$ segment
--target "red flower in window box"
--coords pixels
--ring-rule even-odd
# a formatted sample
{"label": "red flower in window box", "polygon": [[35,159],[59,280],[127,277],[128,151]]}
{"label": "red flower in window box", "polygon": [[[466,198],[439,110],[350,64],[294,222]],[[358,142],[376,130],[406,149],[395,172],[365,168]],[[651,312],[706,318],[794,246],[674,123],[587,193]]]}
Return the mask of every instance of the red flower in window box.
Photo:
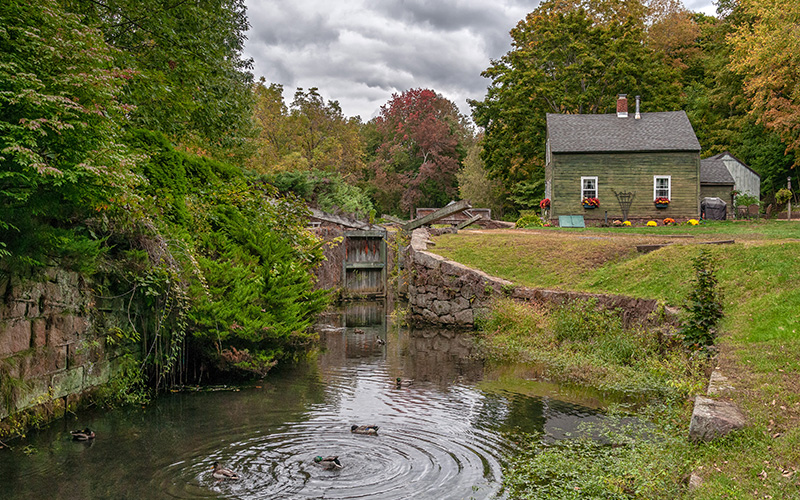
{"label": "red flower in window box", "polygon": [[584,208],[588,208],[593,209],[599,207],[599,199],[595,197],[585,197],[582,201]]}
{"label": "red flower in window box", "polygon": [[664,197],[659,197],[654,200],[655,207],[658,208],[665,208],[669,205],[670,201],[668,198]]}

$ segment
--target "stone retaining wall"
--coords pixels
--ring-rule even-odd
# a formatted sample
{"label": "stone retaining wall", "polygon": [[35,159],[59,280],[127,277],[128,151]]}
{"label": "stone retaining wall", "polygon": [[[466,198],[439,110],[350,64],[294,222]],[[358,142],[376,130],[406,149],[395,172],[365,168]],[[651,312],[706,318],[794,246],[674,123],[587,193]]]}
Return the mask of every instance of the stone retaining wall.
{"label": "stone retaining wall", "polygon": [[102,339],[95,334],[90,313],[93,309],[92,296],[85,282],[77,273],[56,269],[47,269],[43,280],[26,280],[15,277],[0,278],[0,419],[31,407],[50,404],[61,398],[77,395],[108,381],[111,373],[111,365]]}
{"label": "stone retaining wall", "polygon": [[428,244],[432,244],[429,230],[422,228],[412,232],[411,244],[406,248],[407,295],[413,322],[417,323],[464,327],[474,327],[476,317],[487,314],[494,298],[503,296],[522,301],[549,304],[560,304],[579,299],[596,299],[599,306],[611,309],[621,308],[624,324],[657,320],[659,324],[677,324],[677,310],[664,308],[664,317],[653,318],[662,309],[658,301],[639,299],[617,295],[607,295],[538,289],[516,286],[510,282],[468,267],[427,251]]}

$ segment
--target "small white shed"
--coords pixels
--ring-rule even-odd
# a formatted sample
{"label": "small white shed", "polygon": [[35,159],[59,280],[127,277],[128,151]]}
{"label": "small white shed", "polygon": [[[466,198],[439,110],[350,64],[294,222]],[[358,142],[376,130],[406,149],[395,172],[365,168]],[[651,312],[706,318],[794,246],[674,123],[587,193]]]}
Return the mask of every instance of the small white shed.
{"label": "small white shed", "polygon": [[722,161],[730,173],[734,180],[734,189],[739,192],[760,199],[760,176],[745,164],[729,152],[726,151],[713,157]]}

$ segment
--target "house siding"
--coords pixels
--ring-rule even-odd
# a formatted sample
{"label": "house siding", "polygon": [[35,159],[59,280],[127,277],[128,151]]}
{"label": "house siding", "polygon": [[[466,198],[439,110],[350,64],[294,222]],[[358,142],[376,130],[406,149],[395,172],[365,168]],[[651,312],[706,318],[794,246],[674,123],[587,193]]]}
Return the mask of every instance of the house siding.
{"label": "house siding", "polygon": [[[634,153],[621,152],[617,153],[551,153],[551,161],[547,173],[551,181],[552,196],[550,217],[555,219],[560,215],[583,215],[587,221],[604,219],[607,211],[609,220],[623,218],[622,210],[613,192],[634,192],[635,196],[629,212],[629,219],[662,219],[668,217],[679,219],[698,217],[700,212],[699,152],[644,152]],[[671,202],[667,209],[656,209],[653,202],[653,176],[671,176]],[[582,176],[597,176],[600,208],[594,209],[583,209],[580,196]]]}

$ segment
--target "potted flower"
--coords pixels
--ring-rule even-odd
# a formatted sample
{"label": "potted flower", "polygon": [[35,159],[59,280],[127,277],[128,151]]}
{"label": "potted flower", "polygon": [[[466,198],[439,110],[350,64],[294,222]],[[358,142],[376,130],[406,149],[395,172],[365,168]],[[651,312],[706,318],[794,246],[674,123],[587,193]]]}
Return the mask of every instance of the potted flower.
{"label": "potted flower", "polygon": [[586,209],[593,209],[599,207],[599,199],[595,197],[585,197],[582,201],[583,207]]}
{"label": "potted flower", "polygon": [[544,210],[544,209],[548,209],[550,206],[550,200],[549,198],[545,198],[540,201],[540,208]]}
{"label": "potted flower", "polygon": [[665,218],[663,221],[664,225],[670,226],[668,225],[674,225],[676,221],[672,218]]}
{"label": "potted flower", "polygon": [[654,200],[655,207],[659,209],[663,209],[668,207],[670,201],[668,198],[664,197],[659,197]]}

